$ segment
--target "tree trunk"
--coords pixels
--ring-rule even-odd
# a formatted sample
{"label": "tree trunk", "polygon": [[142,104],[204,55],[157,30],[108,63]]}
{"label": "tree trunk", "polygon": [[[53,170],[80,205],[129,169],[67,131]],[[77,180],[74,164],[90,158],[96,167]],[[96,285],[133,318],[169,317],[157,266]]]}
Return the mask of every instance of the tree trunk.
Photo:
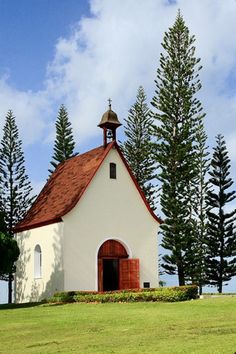
{"label": "tree trunk", "polygon": [[[224,258],[223,254],[224,246],[224,236],[222,231],[221,241],[220,254],[220,271],[218,283],[218,292],[221,293],[222,293],[223,282],[224,264]],[[223,230],[223,212],[220,208],[221,225],[220,225]]]}
{"label": "tree trunk", "polygon": [[178,267],[178,276],[179,286],[181,286],[185,285],[185,281],[184,272],[182,265],[181,265],[179,266]]}
{"label": "tree trunk", "polygon": [[221,295],[222,291],[222,281],[221,278],[218,284],[218,291]]}
{"label": "tree trunk", "polygon": [[12,302],[12,273],[9,274],[8,285],[8,303],[11,304]]}

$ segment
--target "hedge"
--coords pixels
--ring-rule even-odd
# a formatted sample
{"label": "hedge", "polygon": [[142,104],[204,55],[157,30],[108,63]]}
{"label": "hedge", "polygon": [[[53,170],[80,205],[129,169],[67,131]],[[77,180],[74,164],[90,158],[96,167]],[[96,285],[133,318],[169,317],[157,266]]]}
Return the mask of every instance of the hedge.
{"label": "hedge", "polygon": [[75,302],[83,302],[87,303],[92,302],[100,303],[111,302],[139,302],[154,301],[171,302],[184,301],[198,298],[198,287],[195,285],[188,285],[190,286],[171,287],[167,287],[144,289],[130,289],[114,291],[105,292],[87,291],[77,291],[59,292],[55,293],[53,297],[47,300],[50,302],[60,302],[64,303]]}

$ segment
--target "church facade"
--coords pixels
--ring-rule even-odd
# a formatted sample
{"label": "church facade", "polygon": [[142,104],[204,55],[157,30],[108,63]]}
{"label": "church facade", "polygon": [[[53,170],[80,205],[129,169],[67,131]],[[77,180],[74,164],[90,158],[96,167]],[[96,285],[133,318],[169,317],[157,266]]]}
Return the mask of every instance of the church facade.
{"label": "church facade", "polygon": [[[93,290],[101,291],[158,286],[158,266],[157,233],[160,221],[151,209],[130,170],[115,139],[115,130],[120,124],[115,113],[110,108],[103,116],[100,126],[104,133],[104,142],[102,146],[70,159],[60,164],[50,178],[26,216],[16,227],[16,237],[21,252],[17,265],[15,284],[15,302],[39,301],[52,295],[57,291],[82,290]],[[107,134],[109,130],[112,135],[112,142],[107,143]]]}

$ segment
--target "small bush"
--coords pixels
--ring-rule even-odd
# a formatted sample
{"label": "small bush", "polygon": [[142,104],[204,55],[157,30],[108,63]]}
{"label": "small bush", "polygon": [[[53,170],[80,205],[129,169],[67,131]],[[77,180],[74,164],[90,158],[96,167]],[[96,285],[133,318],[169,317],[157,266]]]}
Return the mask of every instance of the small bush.
{"label": "small bush", "polygon": [[50,298],[49,297],[48,302],[59,302],[66,303],[75,302],[74,297],[76,293],[75,291],[69,291],[67,292],[58,292],[53,295],[54,296]]}

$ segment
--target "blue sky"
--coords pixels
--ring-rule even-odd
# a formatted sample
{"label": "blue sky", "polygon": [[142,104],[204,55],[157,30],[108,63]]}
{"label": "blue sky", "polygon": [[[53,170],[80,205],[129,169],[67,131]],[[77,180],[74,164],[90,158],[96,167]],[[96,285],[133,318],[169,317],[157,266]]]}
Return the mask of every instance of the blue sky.
{"label": "blue sky", "polygon": [[[10,71],[9,83],[20,90],[30,90],[35,91],[43,89],[47,63],[53,59],[55,44],[59,37],[68,37],[74,24],[82,17],[89,14],[89,5],[87,1],[67,0],[21,0],[20,2],[14,1],[0,0],[0,6],[1,10],[0,15],[0,43],[1,51],[0,58],[1,66],[0,70],[1,74]],[[26,76],[26,72],[31,74]]]}
{"label": "blue sky", "polygon": [[[199,95],[206,113],[205,123],[210,147],[214,144],[214,136],[220,132],[225,136],[232,163],[232,177],[236,180],[236,45],[235,37],[236,27],[236,1],[232,0],[148,0],[144,1],[140,0],[93,0],[89,1],[75,0],[0,0],[0,130],[2,128],[7,110],[12,109],[15,115],[24,147],[27,170],[36,193],[41,189],[48,175],[48,170],[52,153],[55,130],[55,121],[60,104],[64,103],[68,109],[73,128],[78,151],[82,152],[102,143],[102,135],[97,126],[102,114],[107,108],[107,98],[112,97],[112,106],[122,122],[127,115],[128,110],[134,102],[138,86],[143,84],[150,102],[154,92],[154,81],[158,64],[163,34],[174,22],[179,7],[191,32],[196,36],[196,55],[200,57],[203,68],[200,75],[203,86]],[[235,282],[228,290],[236,290]],[[118,133],[118,138],[122,136],[122,127]],[[236,207],[236,202],[231,206]]]}

